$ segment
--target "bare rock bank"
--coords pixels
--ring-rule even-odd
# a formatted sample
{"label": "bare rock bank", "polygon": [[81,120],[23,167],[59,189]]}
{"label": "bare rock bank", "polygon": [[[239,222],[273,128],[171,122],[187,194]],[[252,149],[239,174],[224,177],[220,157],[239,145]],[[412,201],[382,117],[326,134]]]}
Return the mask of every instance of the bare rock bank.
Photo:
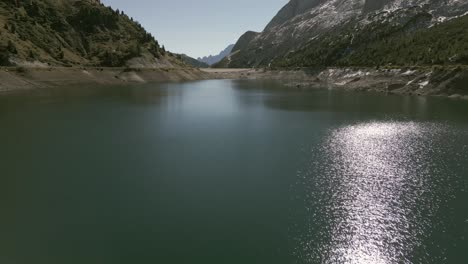
{"label": "bare rock bank", "polygon": [[108,68],[45,68],[38,68],[10,67],[10,68],[0,68],[0,92],[4,92],[42,88],[87,85],[110,85],[146,83],[156,82],[187,81],[200,80],[213,78],[211,74],[192,68],[156,68],[152,69]]}
{"label": "bare rock bank", "polygon": [[454,67],[441,67],[435,66],[431,67],[382,69],[368,68],[335,68],[313,69],[279,70],[231,69],[211,69],[205,70],[218,78],[239,79],[268,79],[280,81],[286,85],[294,88],[307,89],[319,88],[338,89],[353,91],[364,91],[399,94],[431,96],[444,96],[457,99],[468,99],[468,68],[460,66]]}

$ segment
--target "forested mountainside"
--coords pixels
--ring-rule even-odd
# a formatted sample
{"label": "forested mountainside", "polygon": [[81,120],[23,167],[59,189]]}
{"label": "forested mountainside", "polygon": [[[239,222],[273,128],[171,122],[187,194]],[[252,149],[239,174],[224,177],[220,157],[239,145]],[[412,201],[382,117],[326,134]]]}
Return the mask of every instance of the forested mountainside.
{"label": "forested mountainside", "polygon": [[147,67],[165,67],[184,64],[160,45],[157,40],[138,23],[121,11],[105,6],[98,0],[1,0],[0,5],[0,66],[19,65],[33,66],[37,65],[70,66],[78,65],[116,67],[126,66]]}
{"label": "forested mountainside", "polygon": [[466,52],[468,48],[467,29],[468,0],[304,0],[291,0],[272,20],[262,33],[248,32],[240,38],[229,57],[217,65],[221,67],[265,67],[269,66],[298,67],[321,66],[374,66],[392,64],[405,65],[468,64]]}
{"label": "forested mountainside", "polygon": [[412,28],[419,19],[429,18],[429,16],[422,16],[405,24],[391,25],[387,24],[373,25],[366,26],[364,30],[355,35],[348,33],[343,36],[331,35],[317,41],[312,41],[299,50],[289,53],[283,58],[274,61],[273,65],[283,67],[294,67],[298,66],[309,67],[324,65],[343,66],[417,66],[440,65],[455,65],[459,64],[468,65],[468,15],[427,28],[415,31]]}

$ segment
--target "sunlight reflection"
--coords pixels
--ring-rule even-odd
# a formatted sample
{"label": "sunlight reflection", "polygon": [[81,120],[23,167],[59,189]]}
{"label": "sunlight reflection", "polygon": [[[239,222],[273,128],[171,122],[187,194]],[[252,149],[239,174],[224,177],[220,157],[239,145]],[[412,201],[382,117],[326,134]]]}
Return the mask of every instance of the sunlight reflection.
{"label": "sunlight reflection", "polygon": [[[410,239],[407,218],[408,213],[401,204],[401,199],[406,178],[410,175],[404,162],[410,160],[409,156],[413,154],[411,148],[407,148],[408,139],[418,135],[421,127],[413,123],[370,123],[347,127],[337,131],[333,135],[330,144],[335,156],[346,169],[341,182],[344,191],[341,198],[341,208],[345,210],[345,217],[334,228],[333,235],[337,238],[334,242],[334,256],[348,263],[394,263],[396,254],[403,254],[404,248],[397,248]],[[346,237],[341,237],[347,230],[352,230]],[[388,245],[393,245],[390,249]],[[398,252],[390,252],[394,250]]]}
{"label": "sunlight reflection", "polygon": [[[427,154],[431,147],[431,134],[437,132],[437,126],[430,126],[409,122],[373,122],[347,126],[333,131],[323,146],[321,152],[326,154],[327,161],[313,164],[310,173],[314,177],[310,181],[309,200],[311,211],[320,210],[314,217],[314,222],[324,218],[322,227],[310,232],[319,233],[323,240],[318,242],[317,235],[304,244],[304,249],[310,262],[331,263],[381,264],[392,263],[409,263],[408,258],[412,251],[421,244],[421,238],[428,225],[414,208],[419,205],[429,204],[429,201],[423,201],[421,197],[430,187],[428,181],[431,161]],[[429,207],[427,214],[436,209]]]}

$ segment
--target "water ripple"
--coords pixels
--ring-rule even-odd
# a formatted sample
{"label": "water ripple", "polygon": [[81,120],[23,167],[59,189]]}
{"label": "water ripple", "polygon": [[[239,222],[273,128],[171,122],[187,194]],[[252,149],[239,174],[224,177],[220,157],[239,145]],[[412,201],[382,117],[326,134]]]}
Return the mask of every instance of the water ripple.
{"label": "water ripple", "polygon": [[434,218],[438,210],[451,196],[454,188],[450,186],[448,178],[455,177],[448,165],[440,161],[442,156],[447,155],[447,139],[443,140],[446,129],[443,125],[392,121],[388,122],[372,122],[352,125],[332,130],[322,146],[313,149],[313,156],[311,164],[307,170],[300,174],[309,221],[306,232],[299,234],[296,255],[306,263],[370,263],[374,264],[395,263],[436,263],[444,258],[443,249],[430,253],[426,242],[434,229],[444,229]]}

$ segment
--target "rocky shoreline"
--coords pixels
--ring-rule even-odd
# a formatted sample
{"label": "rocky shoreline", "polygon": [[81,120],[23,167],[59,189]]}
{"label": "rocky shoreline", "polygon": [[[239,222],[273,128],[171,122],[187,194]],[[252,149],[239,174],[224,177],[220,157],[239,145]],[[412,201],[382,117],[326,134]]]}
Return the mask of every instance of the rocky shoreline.
{"label": "rocky shoreline", "polygon": [[456,67],[441,67],[436,66],[432,67],[379,69],[371,68],[336,68],[314,69],[276,70],[258,70],[248,69],[232,71],[228,69],[210,69],[209,72],[220,78],[237,79],[268,79],[280,81],[285,85],[293,88],[306,89],[322,88],[337,89],[341,89],[349,91],[364,91],[397,94],[407,95],[430,96],[443,96],[453,98],[468,99],[468,68],[460,66]]}
{"label": "rocky shoreline", "polygon": [[317,89],[321,88],[340,89],[351,91],[364,91],[408,95],[429,96],[443,96],[458,99],[468,99],[468,68],[460,66],[454,67],[435,67],[379,69],[371,68],[337,68],[278,70],[254,69],[206,69],[184,68],[156,68],[152,69],[136,68],[31,68],[13,67],[0,69],[0,92],[8,92],[41,88],[87,85],[108,85],[131,84],[159,82],[186,81],[217,79],[247,79],[274,80],[294,89]]}
{"label": "rocky shoreline", "polygon": [[277,70],[259,70],[247,69],[241,70],[215,69],[205,70],[219,78],[242,79],[268,79],[280,81],[287,86],[295,88],[304,89],[324,88],[333,89],[341,89],[351,91],[365,91],[396,94],[406,95],[429,96],[443,96],[458,99],[468,99],[468,68],[462,66],[446,67],[433,66],[435,67],[416,67],[384,69],[366,68],[335,68],[313,69]]}
{"label": "rocky shoreline", "polygon": [[83,85],[115,85],[160,82],[183,81],[190,81],[208,79],[212,78],[212,75],[194,68],[93,68],[85,67],[75,68],[57,67],[45,68],[5,67],[0,69],[0,93],[55,87],[71,87]]}

